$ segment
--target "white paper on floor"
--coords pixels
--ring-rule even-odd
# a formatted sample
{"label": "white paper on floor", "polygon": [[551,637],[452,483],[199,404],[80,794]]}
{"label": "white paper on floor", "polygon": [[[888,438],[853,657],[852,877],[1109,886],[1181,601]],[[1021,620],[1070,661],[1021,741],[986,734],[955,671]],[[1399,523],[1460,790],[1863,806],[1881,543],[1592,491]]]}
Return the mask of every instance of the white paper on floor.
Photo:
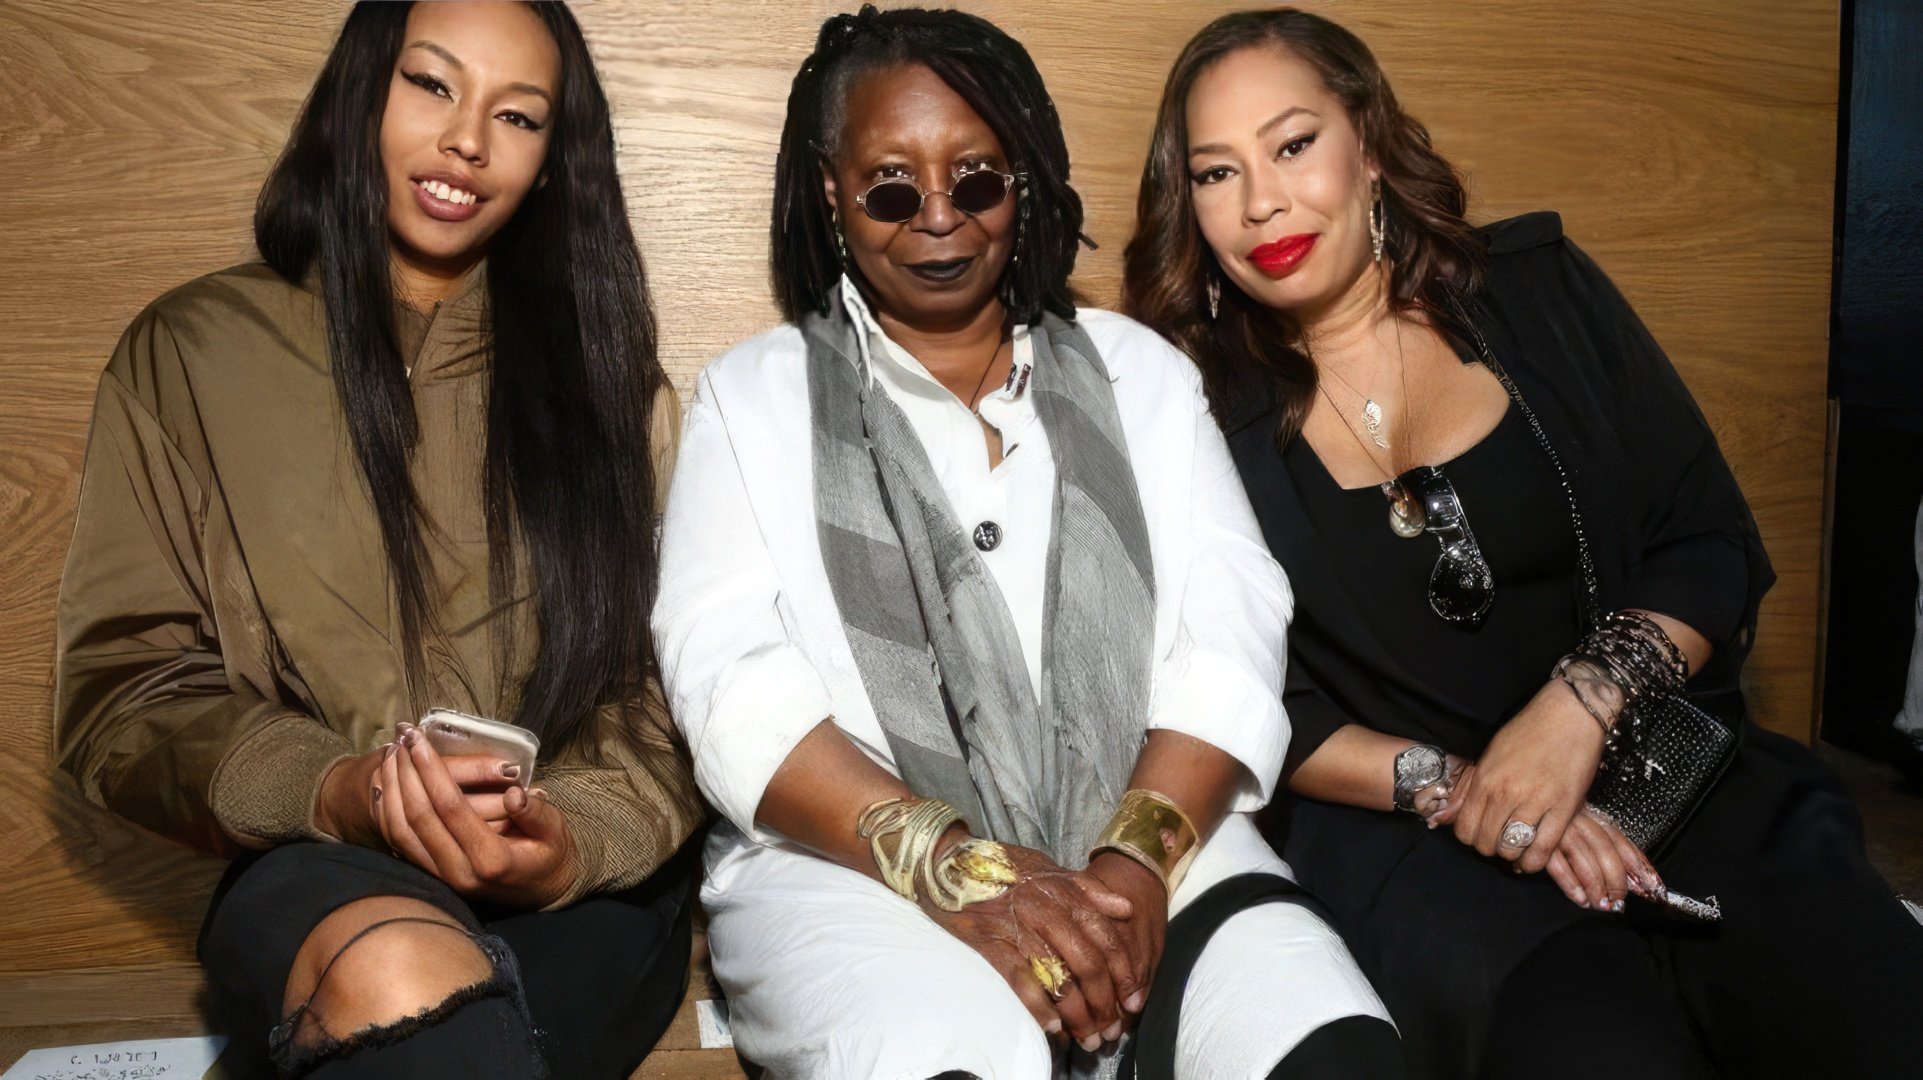
{"label": "white paper on floor", "polygon": [[[728,1018],[726,1001],[696,1000],[695,1005],[701,1048],[706,1049],[731,1048],[734,1046]],[[0,1080],[9,1080],[1,1076]]]}
{"label": "white paper on floor", "polygon": [[221,1036],[114,1042],[30,1050],[1,1076],[0,1080],[200,1080],[215,1061],[228,1040]]}

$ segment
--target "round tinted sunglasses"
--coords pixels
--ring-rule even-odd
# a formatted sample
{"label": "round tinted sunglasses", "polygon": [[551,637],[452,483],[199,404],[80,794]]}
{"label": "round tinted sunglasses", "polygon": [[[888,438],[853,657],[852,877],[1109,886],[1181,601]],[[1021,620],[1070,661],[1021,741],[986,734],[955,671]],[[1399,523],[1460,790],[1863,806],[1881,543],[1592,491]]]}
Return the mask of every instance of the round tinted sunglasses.
{"label": "round tinted sunglasses", "polygon": [[871,219],[882,223],[897,224],[909,221],[919,213],[926,197],[945,194],[956,209],[971,216],[986,212],[1002,205],[1018,176],[989,169],[981,169],[960,175],[948,191],[924,191],[906,177],[883,179],[856,197],[856,202]]}

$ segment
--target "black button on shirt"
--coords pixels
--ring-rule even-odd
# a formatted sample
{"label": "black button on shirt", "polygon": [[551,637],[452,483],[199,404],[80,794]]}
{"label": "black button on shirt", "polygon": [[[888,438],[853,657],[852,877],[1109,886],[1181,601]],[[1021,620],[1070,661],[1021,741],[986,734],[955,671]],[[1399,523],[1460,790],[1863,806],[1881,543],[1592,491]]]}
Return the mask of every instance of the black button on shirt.
{"label": "black button on shirt", "polygon": [[983,521],[976,526],[973,533],[973,541],[979,550],[985,552],[991,551],[998,547],[1002,538],[1002,529],[998,524],[992,521]]}

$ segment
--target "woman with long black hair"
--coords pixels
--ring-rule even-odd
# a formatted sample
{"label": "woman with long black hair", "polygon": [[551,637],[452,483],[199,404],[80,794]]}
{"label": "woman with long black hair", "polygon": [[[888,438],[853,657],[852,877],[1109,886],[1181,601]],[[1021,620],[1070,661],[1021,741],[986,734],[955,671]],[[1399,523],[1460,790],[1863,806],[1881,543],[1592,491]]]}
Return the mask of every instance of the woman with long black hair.
{"label": "woman with long black hair", "polygon": [[[673,858],[699,820],[698,802],[651,679],[655,502],[678,411],[656,359],[653,319],[617,176],[608,108],[578,25],[563,5],[358,4],[349,17],[257,206],[258,262],[199,278],[156,301],[127,330],[101,381],[59,615],[58,759],[95,802],[171,839],[235,859],[209,911],[199,943],[235,1072],[333,1076],[627,1076],[664,1028],[682,994],[689,946],[686,860]],[[486,752],[440,755],[415,722],[435,708],[497,720],[522,733]],[[538,736],[538,760],[502,749]]]}
{"label": "woman with long black hair", "polygon": [[1471,227],[1462,180],[1399,101],[1366,44],[1322,15],[1282,8],[1223,15],[1198,33],[1174,64],[1161,104],[1125,273],[1130,310],[1183,345],[1198,366],[1267,540],[1299,589],[1284,702],[1296,727],[1281,848],[1333,915],[1400,1026],[1413,1072],[1425,1078],[1914,1076],[1917,1056],[1900,1035],[1923,997],[1923,934],[1867,861],[1856,809],[1809,749],[1748,723],[1739,677],[1773,573],[1746,501],[1685,385],[1622,295],[1547,212]]}
{"label": "woman with long black hair", "polygon": [[726,819],[709,840],[704,895],[715,974],[728,991],[736,1046],[780,1077],[1030,1078],[1111,1073],[1130,1028],[1145,1078],[1397,1077],[1400,1052],[1375,996],[1249,820],[1270,793],[1289,735],[1278,701],[1289,588],[1261,541],[1191,367],[1165,342],[1124,317],[1075,305],[1068,283],[1083,225],[1060,122],[1034,63],[1013,37],[965,12],[869,8],[828,19],[793,85],[778,161],[771,237],[774,286],[788,324],[737,347],[703,372],[684,439],[664,528],[662,596],[655,615],[665,683],[704,788]]}

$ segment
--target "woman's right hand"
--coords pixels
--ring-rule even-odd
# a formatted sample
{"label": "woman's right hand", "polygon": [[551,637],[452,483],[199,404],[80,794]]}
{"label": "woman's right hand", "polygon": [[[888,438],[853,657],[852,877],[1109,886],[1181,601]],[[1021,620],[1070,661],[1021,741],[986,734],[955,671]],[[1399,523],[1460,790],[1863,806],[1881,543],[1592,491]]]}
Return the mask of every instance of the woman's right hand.
{"label": "woman's right hand", "polygon": [[[924,902],[923,908],[937,923],[981,954],[1004,978],[1049,1035],[1065,1033],[1089,1050],[1100,1046],[1104,1031],[1125,1021],[1120,1003],[1138,990],[1146,991],[1147,960],[1131,955],[1127,940],[1115,924],[1133,915],[1132,904],[1088,873],[1066,870],[1035,849],[1003,845],[1018,874],[1018,881],[995,899],[972,904],[957,912],[946,912]],[[1073,976],[1059,999],[1052,999],[1037,980],[1030,958],[1059,956]]]}
{"label": "woman's right hand", "polygon": [[[382,790],[381,769],[396,744],[390,743],[363,754],[336,761],[323,776],[314,811],[314,824],[319,830],[339,840],[383,852],[391,852],[380,825]],[[497,833],[506,832],[509,822],[503,795],[515,781],[502,775],[503,761],[490,755],[464,755],[441,758],[450,776],[463,789],[470,807]]]}

